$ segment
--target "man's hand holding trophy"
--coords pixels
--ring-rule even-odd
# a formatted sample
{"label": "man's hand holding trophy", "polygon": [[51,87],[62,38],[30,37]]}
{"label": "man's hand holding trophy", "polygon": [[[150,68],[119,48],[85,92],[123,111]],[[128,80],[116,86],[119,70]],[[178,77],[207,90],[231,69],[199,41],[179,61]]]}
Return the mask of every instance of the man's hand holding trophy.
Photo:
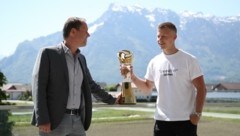
{"label": "man's hand holding trophy", "polygon": [[119,51],[117,55],[118,55],[118,58],[121,65],[121,67],[126,69],[124,73],[122,73],[124,76],[124,78],[122,82],[122,89],[121,87],[122,95],[122,102],[119,104],[136,104],[136,98],[133,91],[131,84],[131,74],[130,70],[132,63],[133,58],[133,54],[130,51],[126,50],[121,50],[123,51]]}

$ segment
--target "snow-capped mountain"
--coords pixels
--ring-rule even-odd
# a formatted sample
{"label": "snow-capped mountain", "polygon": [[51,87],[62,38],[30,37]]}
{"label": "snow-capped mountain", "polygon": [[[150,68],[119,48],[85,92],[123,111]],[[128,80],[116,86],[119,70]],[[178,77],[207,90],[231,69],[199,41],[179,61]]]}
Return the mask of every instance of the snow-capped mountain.
{"label": "snow-capped mountain", "polygon": [[[173,22],[177,26],[178,32],[178,37],[176,46],[191,53],[197,57],[202,67],[205,77],[208,82],[217,82],[221,81],[236,82],[240,82],[240,73],[238,69],[240,66],[240,16],[223,17],[219,17],[211,15],[205,15],[200,12],[195,13],[188,11],[177,13],[168,9],[163,9],[159,8],[151,10],[143,8],[139,6],[124,6],[112,4],[105,13],[94,22],[89,25],[89,32],[91,35],[88,40],[88,45],[81,49],[83,54],[86,56],[89,68],[94,79],[99,82],[116,83],[120,82],[122,78],[119,72],[119,64],[117,56],[117,52],[124,49],[131,50],[134,54],[134,61],[133,63],[135,71],[140,77],[144,76],[147,65],[150,59],[161,51],[156,41],[156,33],[158,24],[167,21]],[[4,72],[7,77],[9,82],[21,82],[26,83],[30,82],[33,65],[37,54],[40,48],[51,45],[55,45],[62,41],[62,32],[57,32],[44,37],[40,37],[33,40],[20,43],[16,51],[13,55],[6,58],[0,61],[0,70]]]}

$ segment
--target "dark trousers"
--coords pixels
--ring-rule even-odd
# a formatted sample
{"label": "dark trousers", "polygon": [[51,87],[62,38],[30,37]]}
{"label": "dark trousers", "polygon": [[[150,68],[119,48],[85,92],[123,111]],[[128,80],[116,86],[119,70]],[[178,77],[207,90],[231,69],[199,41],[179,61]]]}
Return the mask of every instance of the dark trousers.
{"label": "dark trousers", "polygon": [[192,124],[189,120],[185,121],[157,121],[159,120],[155,121],[154,130],[154,136],[197,136],[197,126]]}

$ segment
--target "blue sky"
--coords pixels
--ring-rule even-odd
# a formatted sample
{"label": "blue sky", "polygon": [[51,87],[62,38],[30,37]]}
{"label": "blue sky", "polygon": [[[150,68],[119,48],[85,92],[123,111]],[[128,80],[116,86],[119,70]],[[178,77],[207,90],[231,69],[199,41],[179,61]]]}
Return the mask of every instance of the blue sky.
{"label": "blue sky", "polygon": [[176,12],[180,12],[185,10],[195,12],[201,12],[207,14],[218,16],[235,16],[240,15],[240,0],[200,0],[196,1],[192,0],[129,0],[34,0],[1,0],[0,3],[1,6],[0,11],[0,33],[1,41],[0,52],[0,56],[6,56],[10,55],[14,52],[16,48],[19,43],[25,40],[32,40],[41,36],[45,36],[54,32],[61,31],[64,23],[66,19],[70,16],[77,16],[82,17],[87,19],[87,23],[91,23],[101,16],[103,12],[107,10],[107,9],[111,3],[117,3],[123,5],[138,5],[144,8],[150,9],[159,8],[169,9]]}

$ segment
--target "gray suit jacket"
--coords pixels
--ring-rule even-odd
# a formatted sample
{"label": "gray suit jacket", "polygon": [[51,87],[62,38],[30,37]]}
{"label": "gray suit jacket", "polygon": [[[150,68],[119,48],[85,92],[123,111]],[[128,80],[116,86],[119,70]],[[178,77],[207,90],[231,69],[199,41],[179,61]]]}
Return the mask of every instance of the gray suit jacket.
{"label": "gray suit jacket", "polygon": [[[60,123],[65,113],[68,99],[69,87],[68,70],[64,51],[62,47],[62,43],[54,47],[50,47],[42,49],[37,58],[33,71],[32,88],[34,103],[34,107],[32,120],[31,124],[36,126],[47,123],[51,123],[51,129],[55,129]],[[87,66],[85,58],[81,53],[78,57],[83,73],[82,93],[81,97],[81,104],[79,108],[81,114],[82,122],[86,131],[89,127],[91,122],[92,114],[92,103],[91,92],[95,96],[97,100],[100,100],[106,103],[110,104],[114,104],[116,99],[100,88],[100,86],[95,83],[92,78]]]}

